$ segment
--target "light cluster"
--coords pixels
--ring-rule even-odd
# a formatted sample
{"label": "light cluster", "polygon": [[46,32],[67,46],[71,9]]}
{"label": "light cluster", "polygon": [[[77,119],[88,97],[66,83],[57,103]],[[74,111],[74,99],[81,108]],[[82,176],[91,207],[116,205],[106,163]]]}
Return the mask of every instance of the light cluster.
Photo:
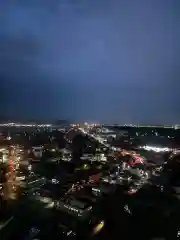
{"label": "light cluster", "polygon": [[5,124],[0,124],[0,127],[52,127],[52,125],[50,124],[28,124],[14,123],[3,123]]}
{"label": "light cluster", "polygon": [[163,152],[170,152],[174,149],[168,148],[159,147],[147,146],[142,146],[144,147],[140,147],[148,151]]}

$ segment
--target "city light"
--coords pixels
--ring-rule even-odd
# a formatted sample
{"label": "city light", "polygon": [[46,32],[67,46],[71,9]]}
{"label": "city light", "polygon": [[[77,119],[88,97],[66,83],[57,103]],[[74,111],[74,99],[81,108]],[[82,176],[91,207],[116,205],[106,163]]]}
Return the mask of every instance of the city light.
{"label": "city light", "polygon": [[95,233],[93,234],[96,234],[100,232],[103,228],[105,223],[103,222],[105,221],[101,221],[100,223],[95,226],[97,227],[95,227],[93,232]]}
{"label": "city light", "polygon": [[14,123],[3,123],[5,124],[0,124],[0,127],[41,127],[39,128],[43,127],[41,128],[46,127],[52,127],[52,124],[28,124]]}
{"label": "city light", "polygon": [[[111,130],[107,127],[91,129],[92,124],[84,123],[85,124],[75,125],[73,129],[69,127],[64,130],[64,134],[60,134],[57,138],[53,136],[53,132],[46,129],[42,133],[42,140],[47,134],[49,141],[42,141],[39,137],[41,133],[41,129],[23,129],[23,138],[26,133],[30,143],[23,147],[23,141],[19,141],[22,145],[15,145],[16,139],[12,134],[12,141],[7,141],[7,138],[3,137],[8,143],[6,147],[0,150],[1,154],[2,165],[8,173],[5,172],[7,179],[3,180],[7,182],[6,192],[0,191],[0,194],[7,194],[6,200],[13,199],[21,199],[21,193],[26,196],[26,199],[41,206],[43,211],[51,212],[46,209],[53,209],[53,216],[55,211],[59,211],[58,225],[61,224],[65,227],[64,233],[68,235],[72,235],[71,218],[79,224],[83,217],[83,222],[88,224],[88,230],[92,236],[96,235],[103,229],[106,222],[102,220],[106,215],[99,219],[100,213],[95,211],[101,209],[101,204],[99,200],[106,198],[110,199],[115,197],[114,192],[122,194],[129,201],[132,197],[134,202],[137,200],[139,207],[138,191],[148,185],[148,187],[154,184],[154,176],[157,178],[160,171],[155,164],[148,161],[156,157],[160,158],[162,154],[156,154],[160,152],[166,152],[174,150],[174,155],[180,152],[170,148],[145,145],[147,141],[141,141],[142,146],[138,148],[139,141],[131,148],[121,143],[121,139],[112,139],[112,134],[117,130]],[[71,133],[75,134],[79,134],[84,137],[86,147],[82,154],[81,161],[76,161],[74,152],[74,146],[68,138],[72,140]],[[133,211],[135,204],[128,206],[124,200],[123,205],[117,200],[117,206],[111,206],[116,203],[112,200],[112,204],[109,204],[107,214],[111,211],[117,211],[117,207],[124,208],[127,213],[131,214],[131,206]],[[50,127],[53,125],[23,124],[8,123],[2,126],[15,127]],[[128,141],[129,145],[133,145],[133,135]],[[127,137],[123,134],[119,135],[119,129],[114,136]],[[33,131],[32,139],[36,139],[36,132],[38,141],[31,141],[31,135]],[[157,163],[158,167],[164,169],[164,165]],[[56,143],[62,139],[62,147]],[[72,161],[72,164],[61,162],[63,161]],[[166,188],[161,188],[161,192],[166,191]],[[19,133],[17,139],[22,138]],[[9,146],[13,142],[14,146]],[[147,157],[142,157],[143,153]],[[170,159],[168,154],[164,154]],[[3,159],[7,159],[7,164]],[[143,148],[145,151],[138,150]],[[104,212],[107,210],[103,207]],[[7,132],[11,132],[9,128]],[[147,151],[155,151],[148,153]],[[39,161],[37,165],[35,161]],[[129,133],[130,138],[132,133]],[[121,145],[125,148],[120,148]]]}
{"label": "city light", "polygon": [[171,150],[173,149],[169,148],[164,147],[166,148],[160,147],[146,146],[142,146],[144,147],[139,147],[148,151],[163,152],[173,151]]}

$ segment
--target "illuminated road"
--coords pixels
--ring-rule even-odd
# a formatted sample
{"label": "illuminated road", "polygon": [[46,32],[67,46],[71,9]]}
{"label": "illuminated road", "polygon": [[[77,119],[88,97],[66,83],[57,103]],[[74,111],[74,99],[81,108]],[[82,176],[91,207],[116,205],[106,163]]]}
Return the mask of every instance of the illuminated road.
{"label": "illuminated road", "polygon": [[79,129],[82,133],[87,135],[92,138],[93,138],[98,142],[104,146],[112,151],[120,153],[118,152],[122,152],[122,154],[126,155],[130,155],[135,161],[135,163],[138,163],[143,164],[145,159],[138,154],[134,151],[124,151],[123,149],[111,146],[108,144],[104,143],[104,139],[99,137],[100,136],[97,136],[93,134],[91,134],[86,131],[82,128],[79,128]]}
{"label": "illuminated road", "polygon": [[110,146],[110,145],[105,143],[103,138],[99,138],[101,137],[94,135],[96,134],[91,134],[83,129],[84,128],[78,128],[82,133],[89,136],[89,137],[94,139],[102,145],[107,148],[112,150],[113,151],[119,151],[120,149],[121,148],[117,148]]}

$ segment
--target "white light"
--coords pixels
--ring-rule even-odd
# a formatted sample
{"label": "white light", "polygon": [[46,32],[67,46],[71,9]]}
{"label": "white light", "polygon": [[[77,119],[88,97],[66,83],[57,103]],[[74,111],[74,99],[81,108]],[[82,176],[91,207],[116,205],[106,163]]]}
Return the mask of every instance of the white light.
{"label": "white light", "polygon": [[72,232],[72,230],[68,232],[67,235],[68,237]]}
{"label": "white light", "polygon": [[124,210],[130,214],[131,214],[131,212],[127,204],[126,206],[125,204],[124,209]]}
{"label": "white light", "polygon": [[168,148],[155,147],[151,146],[150,146],[142,146],[144,147],[140,147],[148,151],[162,152],[167,152],[172,150]]}
{"label": "white light", "polygon": [[29,171],[33,170],[32,169],[32,165],[29,165],[28,168]]}

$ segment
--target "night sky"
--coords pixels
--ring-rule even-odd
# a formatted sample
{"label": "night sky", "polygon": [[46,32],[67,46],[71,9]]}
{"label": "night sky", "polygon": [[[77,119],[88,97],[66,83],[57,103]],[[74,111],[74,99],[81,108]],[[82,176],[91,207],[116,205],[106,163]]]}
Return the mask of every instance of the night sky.
{"label": "night sky", "polygon": [[0,116],[22,119],[41,119],[47,121],[58,119],[68,119],[72,121],[85,121],[127,123],[146,123],[169,124],[180,123],[180,0],[0,0]]}

